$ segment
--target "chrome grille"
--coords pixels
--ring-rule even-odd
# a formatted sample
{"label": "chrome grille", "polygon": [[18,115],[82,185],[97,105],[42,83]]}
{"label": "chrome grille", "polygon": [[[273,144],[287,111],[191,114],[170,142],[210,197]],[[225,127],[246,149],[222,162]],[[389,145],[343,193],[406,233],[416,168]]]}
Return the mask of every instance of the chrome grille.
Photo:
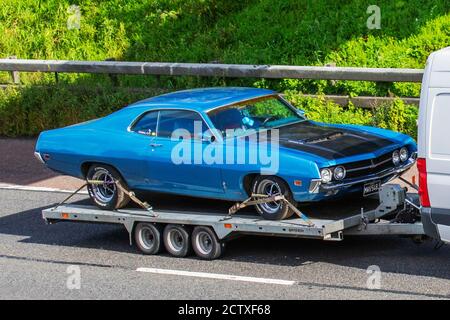
{"label": "chrome grille", "polygon": [[368,175],[377,173],[395,167],[392,161],[392,153],[391,152],[382,155],[376,158],[361,161],[350,163],[344,165],[346,169],[347,173],[346,178],[355,178]]}

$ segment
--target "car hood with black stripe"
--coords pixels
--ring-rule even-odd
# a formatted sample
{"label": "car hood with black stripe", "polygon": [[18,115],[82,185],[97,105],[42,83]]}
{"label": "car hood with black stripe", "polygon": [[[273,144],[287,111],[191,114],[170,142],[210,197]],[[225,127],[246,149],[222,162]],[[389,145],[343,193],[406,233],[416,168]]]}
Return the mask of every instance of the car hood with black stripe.
{"label": "car hood with black stripe", "polygon": [[305,152],[319,156],[328,160],[332,160],[368,153],[372,153],[378,150],[395,144],[395,142],[383,137],[379,135],[372,134],[366,131],[347,128],[340,126],[336,126],[321,124],[317,124],[311,121],[304,121],[284,126],[278,128],[280,145],[284,147]]}

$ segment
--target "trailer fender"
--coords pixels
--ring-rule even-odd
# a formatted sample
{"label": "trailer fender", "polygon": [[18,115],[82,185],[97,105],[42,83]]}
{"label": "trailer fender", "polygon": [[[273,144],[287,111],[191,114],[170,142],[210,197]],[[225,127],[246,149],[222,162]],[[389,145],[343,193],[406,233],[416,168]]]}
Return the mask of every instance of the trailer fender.
{"label": "trailer fender", "polygon": [[123,224],[129,235],[129,243],[131,247],[133,244],[133,235],[134,229],[136,222],[133,220],[126,220]]}

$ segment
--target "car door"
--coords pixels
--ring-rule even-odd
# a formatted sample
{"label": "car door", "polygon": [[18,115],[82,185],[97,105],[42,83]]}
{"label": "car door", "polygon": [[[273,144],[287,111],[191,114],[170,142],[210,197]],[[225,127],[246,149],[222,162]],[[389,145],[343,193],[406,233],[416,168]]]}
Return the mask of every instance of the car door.
{"label": "car door", "polygon": [[[220,164],[208,164],[203,161],[203,152],[210,142],[202,140],[201,135],[208,127],[198,112],[186,110],[171,109],[169,110],[160,110],[158,118],[157,133],[149,143],[149,152],[147,172],[149,186],[153,189],[199,196],[212,196],[224,193],[222,181]],[[177,132],[181,134],[181,138],[176,136]],[[201,130],[195,130],[196,125]]]}
{"label": "car door", "polygon": [[127,134],[129,138],[123,148],[123,154],[120,158],[121,163],[120,166],[126,172],[127,182],[131,187],[139,189],[144,189],[148,188],[148,165],[149,155],[151,151],[151,144],[156,136],[157,122],[159,114],[159,110],[152,110],[141,115],[135,122]]}

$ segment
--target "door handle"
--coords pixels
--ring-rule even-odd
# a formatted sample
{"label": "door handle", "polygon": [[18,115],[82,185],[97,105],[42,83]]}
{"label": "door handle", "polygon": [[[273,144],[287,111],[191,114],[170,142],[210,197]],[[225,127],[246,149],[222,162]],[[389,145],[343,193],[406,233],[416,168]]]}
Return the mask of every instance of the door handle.
{"label": "door handle", "polygon": [[164,145],[157,143],[150,143],[150,146],[153,147],[161,147]]}

